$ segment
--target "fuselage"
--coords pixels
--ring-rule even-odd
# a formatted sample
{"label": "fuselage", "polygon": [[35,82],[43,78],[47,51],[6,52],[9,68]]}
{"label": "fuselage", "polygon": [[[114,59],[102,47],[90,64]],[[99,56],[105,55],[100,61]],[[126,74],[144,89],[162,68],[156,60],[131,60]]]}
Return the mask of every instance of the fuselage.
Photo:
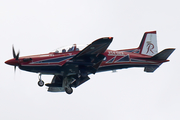
{"label": "fuselage", "polygon": [[[61,67],[73,57],[81,51],[72,51],[70,52],[61,53],[51,52],[47,54],[34,55],[30,56],[19,57],[18,61],[14,59],[11,59],[5,62],[7,64],[19,66],[19,68],[26,71],[38,73],[47,74],[61,75],[64,67]],[[101,72],[106,71],[120,69],[132,67],[145,67],[151,65],[160,65],[160,64],[165,61],[157,61],[149,60],[148,58],[152,57],[151,56],[135,53],[130,50],[106,50],[103,54],[105,57],[98,69],[97,72]]]}
{"label": "fuselage", "polygon": [[47,74],[54,75],[53,79],[52,79],[51,83],[47,83],[46,86],[49,86],[48,91],[53,92],[61,92],[66,91],[67,94],[71,94],[73,91],[72,87],[77,87],[90,79],[88,75],[90,74],[94,74],[98,72],[102,72],[111,70],[113,71],[119,69],[134,67],[144,67],[144,72],[154,72],[163,62],[167,62],[167,59],[175,49],[173,48],[164,49],[164,50],[158,53],[156,35],[156,31],[149,32],[145,32],[143,37],[140,43],[139,47],[131,49],[119,50],[111,50],[107,49],[111,43],[114,37],[106,37],[100,38],[94,41],[82,49],[81,50],[81,46],[74,44],[71,46],[64,47],[56,49],[55,52],[51,52],[47,54],[33,55],[31,56],[19,57],[20,51],[16,54],[13,46],[12,48],[13,54],[13,58],[4,63],[11,65],[16,69],[16,65],[22,70],[26,70],[24,71],[39,73],[39,78],[38,85],[41,87],[45,84],[41,78],[41,74]]}

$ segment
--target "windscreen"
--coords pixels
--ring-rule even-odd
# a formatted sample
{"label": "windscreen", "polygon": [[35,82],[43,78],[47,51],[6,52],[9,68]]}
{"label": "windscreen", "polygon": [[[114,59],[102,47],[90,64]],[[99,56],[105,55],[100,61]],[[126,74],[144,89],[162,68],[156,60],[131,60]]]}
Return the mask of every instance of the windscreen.
{"label": "windscreen", "polygon": [[56,49],[52,52],[59,53],[63,53],[75,51],[80,51],[84,49],[87,45],[78,45],[74,44],[72,45],[64,46]]}

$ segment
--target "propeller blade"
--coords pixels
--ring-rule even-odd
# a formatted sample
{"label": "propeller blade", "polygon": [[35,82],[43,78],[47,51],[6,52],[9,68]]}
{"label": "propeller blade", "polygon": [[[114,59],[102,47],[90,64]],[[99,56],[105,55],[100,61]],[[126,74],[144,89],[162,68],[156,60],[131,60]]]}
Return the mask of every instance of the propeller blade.
{"label": "propeller blade", "polygon": [[14,66],[14,72],[16,72],[16,66]]}
{"label": "propeller blade", "polygon": [[17,56],[14,49],[14,46],[12,46],[13,53],[13,57],[17,60],[19,59],[19,56],[20,52],[18,50]]}
{"label": "propeller blade", "polygon": [[13,57],[16,58],[16,54],[14,48],[14,46],[12,46],[13,53]]}
{"label": "propeller blade", "polygon": [[19,50],[16,56],[16,60],[20,59],[19,58],[20,51]]}

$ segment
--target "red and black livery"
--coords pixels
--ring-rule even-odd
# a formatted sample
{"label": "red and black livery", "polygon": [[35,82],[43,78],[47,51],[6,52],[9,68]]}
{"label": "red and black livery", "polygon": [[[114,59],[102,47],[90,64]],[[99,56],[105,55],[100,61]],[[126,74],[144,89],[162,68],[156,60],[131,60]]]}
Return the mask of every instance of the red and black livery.
{"label": "red and black livery", "polygon": [[47,54],[33,55],[31,56],[19,57],[19,52],[16,54],[13,46],[13,56],[14,58],[7,61],[5,63],[10,65],[17,66],[22,70],[32,72],[39,73],[39,78],[38,85],[43,87],[44,83],[41,79],[41,74],[47,74],[54,75],[51,83],[45,85],[49,87],[48,91],[53,92],[62,92],[64,91],[70,95],[73,91],[72,87],[77,87],[83,83],[90,79],[88,75],[106,71],[134,67],[144,67],[144,72],[153,72],[163,63],[168,61],[167,59],[171,53],[176,49],[172,48],[168,48],[158,53],[156,35],[156,31],[152,31],[150,32],[145,32],[141,42],[138,48],[129,49],[121,50],[111,50],[107,49],[111,43],[114,37],[104,37],[96,40],[86,47],[84,49],[80,50],[76,44],[71,47],[67,49],[58,50],[54,52],[51,52]]}

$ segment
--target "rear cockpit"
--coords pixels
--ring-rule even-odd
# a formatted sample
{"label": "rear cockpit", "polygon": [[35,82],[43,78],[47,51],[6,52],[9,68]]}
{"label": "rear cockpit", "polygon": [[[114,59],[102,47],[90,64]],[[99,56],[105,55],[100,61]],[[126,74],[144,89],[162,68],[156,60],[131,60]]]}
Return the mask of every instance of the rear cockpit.
{"label": "rear cockpit", "polygon": [[76,51],[80,51],[86,47],[86,45],[78,45],[74,44],[72,45],[66,46],[58,48],[53,52],[58,53],[64,53]]}

